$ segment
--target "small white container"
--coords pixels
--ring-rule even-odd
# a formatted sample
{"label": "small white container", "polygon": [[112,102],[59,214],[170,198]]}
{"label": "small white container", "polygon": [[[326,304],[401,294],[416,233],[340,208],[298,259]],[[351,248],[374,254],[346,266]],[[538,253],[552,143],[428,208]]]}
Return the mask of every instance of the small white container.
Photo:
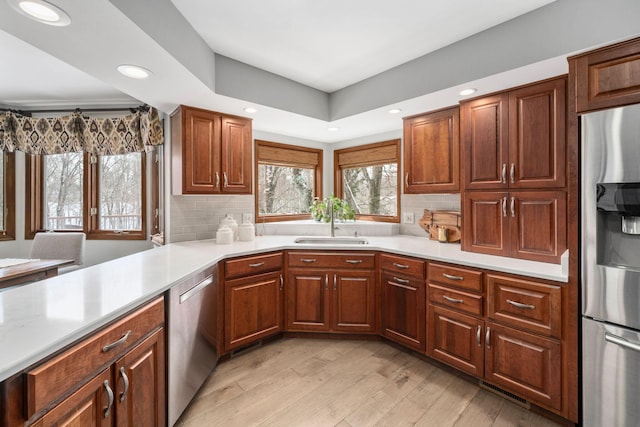
{"label": "small white container", "polygon": [[220,221],[220,227],[224,226],[228,226],[232,231],[233,235],[233,240],[238,240],[238,225],[236,221],[231,214],[227,213],[224,218]]}
{"label": "small white container", "polygon": [[219,244],[231,244],[233,241],[233,233],[232,229],[225,225],[223,225],[217,230],[216,237],[216,243]]}
{"label": "small white container", "polygon": [[250,241],[254,240],[255,234],[255,229],[254,225],[250,222],[245,222],[240,225],[239,226],[239,240],[244,241]]}

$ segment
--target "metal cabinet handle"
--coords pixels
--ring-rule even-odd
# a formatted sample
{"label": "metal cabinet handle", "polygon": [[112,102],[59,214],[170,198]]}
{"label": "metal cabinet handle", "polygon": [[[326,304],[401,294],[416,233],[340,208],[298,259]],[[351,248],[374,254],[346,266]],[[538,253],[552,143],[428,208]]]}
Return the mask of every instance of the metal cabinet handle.
{"label": "metal cabinet handle", "polygon": [[220,181],[219,172],[216,171],[216,176],[215,187],[217,188],[219,187]]}
{"label": "metal cabinet handle", "polygon": [[511,305],[518,308],[523,309],[535,309],[535,307],[534,305],[526,304],[507,299],[506,302]]}
{"label": "metal cabinet handle", "polygon": [[503,217],[507,217],[507,196],[503,197],[502,205]]}
{"label": "metal cabinet handle", "polygon": [[283,277],[281,273],[280,278],[280,289],[282,292],[283,288]]}
{"label": "metal cabinet handle", "polygon": [[337,289],[337,274],[334,274],[333,279],[333,290],[336,291]]}
{"label": "metal cabinet handle", "polygon": [[407,172],[405,176],[405,185],[407,189],[409,186],[409,173]]}
{"label": "metal cabinet handle", "polygon": [[503,163],[502,167],[501,180],[502,183],[506,183],[506,167],[507,167],[506,163]]}
{"label": "metal cabinet handle", "polygon": [[612,343],[616,344],[628,349],[640,352],[640,343],[632,342],[625,338],[612,334],[608,332],[605,332],[605,340]]}
{"label": "metal cabinet handle", "polygon": [[223,173],[223,184],[225,188],[228,187],[228,180],[226,171],[224,172]]}
{"label": "metal cabinet handle", "polygon": [[458,276],[450,275],[446,273],[443,273],[442,276],[450,280],[459,281],[463,281],[464,279],[464,277]]}
{"label": "metal cabinet handle", "polygon": [[328,291],[328,274],[326,274],[325,277],[325,291]]}
{"label": "metal cabinet handle", "polygon": [[443,299],[451,303],[457,303],[455,304],[464,303],[464,300],[460,299],[453,298],[446,295],[442,295]]}
{"label": "metal cabinet handle", "polygon": [[510,181],[511,183],[515,183],[515,164],[513,163],[511,163],[510,168]]}
{"label": "metal cabinet handle", "polygon": [[256,268],[264,265],[266,263],[264,262],[257,262],[259,263],[255,263],[249,264],[249,267],[254,268]]}
{"label": "metal cabinet handle", "polygon": [[121,394],[120,395],[119,400],[121,403],[124,402],[127,393],[129,388],[129,380],[125,372],[125,368],[121,367],[119,371],[121,377],[123,381],[123,390]]}
{"label": "metal cabinet handle", "polygon": [[179,304],[182,304],[194,296],[203,289],[213,283],[214,280],[213,275],[209,275],[195,286],[191,288],[179,296]]}
{"label": "metal cabinet handle", "polygon": [[479,325],[477,326],[476,337],[476,341],[478,346],[481,346],[481,331],[482,327]]}
{"label": "metal cabinet handle", "polygon": [[108,418],[110,414],[110,410],[114,402],[114,394],[111,388],[110,388],[108,380],[104,380],[106,381],[102,382],[108,397],[108,401],[107,406],[104,410],[103,413],[104,418]]}
{"label": "metal cabinet handle", "polygon": [[396,281],[401,284],[408,284],[410,281],[406,279],[402,279],[394,276],[393,279],[395,281]]}
{"label": "metal cabinet handle", "polygon": [[348,259],[344,262],[351,264],[359,264],[363,262],[363,260],[361,259]]}
{"label": "metal cabinet handle", "polygon": [[485,343],[487,348],[491,348],[491,344],[490,340],[491,338],[490,336],[491,332],[490,327],[487,327],[486,330],[485,339]]}
{"label": "metal cabinet handle", "polygon": [[316,259],[300,259],[301,262],[306,263],[311,263],[316,262]]}
{"label": "metal cabinet handle", "polygon": [[106,345],[102,348],[102,352],[107,352],[116,347],[121,345],[125,343],[131,333],[131,330],[128,330],[121,338],[114,342],[110,344]]}
{"label": "metal cabinet handle", "polygon": [[393,266],[400,269],[407,269],[410,267],[407,265],[396,263],[394,261]]}
{"label": "metal cabinet handle", "polygon": [[511,211],[511,217],[515,217],[515,197],[511,197],[510,209]]}

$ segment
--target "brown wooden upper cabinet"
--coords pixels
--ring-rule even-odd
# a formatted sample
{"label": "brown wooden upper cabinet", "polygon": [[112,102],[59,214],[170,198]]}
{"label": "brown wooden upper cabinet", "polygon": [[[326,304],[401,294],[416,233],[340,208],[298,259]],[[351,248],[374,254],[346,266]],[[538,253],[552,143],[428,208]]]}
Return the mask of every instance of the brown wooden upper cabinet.
{"label": "brown wooden upper cabinet", "polygon": [[408,194],[446,192],[458,192],[460,188],[459,179],[459,107],[454,107],[410,117],[404,118],[404,169],[405,175],[404,192]]}
{"label": "brown wooden upper cabinet", "polygon": [[464,186],[465,190],[490,189],[561,188],[565,186],[566,152],[565,118],[566,102],[566,76],[540,82],[484,97],[462,102],[460,107],[461,139],[463,147],[462,160],[462,167],[464,171]]}
{"label": "brown wooden upper cabinet", "polygon": [[172,166],[173,194],[251,194],[252,186],[252,134],[251,119],[228,115],[191,107],[181,106],[171,115],[172,151]]}

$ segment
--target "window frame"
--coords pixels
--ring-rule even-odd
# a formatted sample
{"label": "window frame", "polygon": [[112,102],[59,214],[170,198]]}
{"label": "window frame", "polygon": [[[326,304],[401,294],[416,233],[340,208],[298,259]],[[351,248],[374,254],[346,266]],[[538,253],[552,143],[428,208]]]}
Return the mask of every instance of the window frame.
{"label": "window frame", "polygon": [[0,161],[4,162],[4,166],[3,170],[4,176],[3,182],[4,182],[3,194],[4,200],[3,212],[1,214],[4,218],[4,229],[0,230],[0,241],[15,240],[15,187],[15,153],[2,151],[2,158]]}
{"label": "window frame", "polygon": [[[334,152],[334,194],[339,198],[343,198],[343,168],[348,168],[372,166],[393,163],[387,160],[395,160],[398,173],[396,187],[397,196],[396,201],[396,216],[384,215],[356,214],[356,219],[381,222],[385,222],[400,223],[400,217],[401,196],[400,153],[400,139],[390,140],[336,150]],[[350,155],[356,153],[355,157],[362,160],[354,161],[349,161],[340,163],[340,156],[344,154]],[[389,157],[385,154],[391,149],[394,154],[394,158]]]}
{"label": "window frame", "polygon": [[[299,214],[271,215],[267,216],[260,215],[259,206],[259,202],[260,188],[258,168],[260,164],[265,164],[295,168],[314,169],[314,197],[323,198],[322,183],[323,159],[324,151],[319,149],[275,142],[260,140],[254,140],[254,177],[255,187],[254,204],[256,219],[256,223],[276,222],[311,219],[311,213]],[[280,159],[266,163],[260,159],[260,147],[275,149],[281,152]],[[314,164],[297,161],[295,153],[303,153],[307,156],[314,153],[317,157],[317,162]]]}
{"label": "window frame", "polygon": [[[142,224],[140,230],[99,230],[99,216],[90,214],[92,207],[99,208],[99,161],[92,162],[90,153],[84,152],[83,157],[83,231],[89,240],[146,240],[147,221],[147,157],[145,152],[141,152],[141,188]],[[25,239],[32,239],[37,232],[47,231],[44,226],[44,155],[26,155],[25,168]],[[78,230],[54,230],[62,233]],[[154,175],[153,180],[160,179]]]}

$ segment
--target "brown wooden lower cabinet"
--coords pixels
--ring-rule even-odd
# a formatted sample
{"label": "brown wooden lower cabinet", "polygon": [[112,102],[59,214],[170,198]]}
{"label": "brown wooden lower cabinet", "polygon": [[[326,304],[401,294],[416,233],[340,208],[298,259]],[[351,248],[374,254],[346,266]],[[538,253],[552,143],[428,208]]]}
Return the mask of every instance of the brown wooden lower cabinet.
{"label": "brown wooden lower cabinet", "polygon": [[425,339],[426,315],[425,311],[426,301],[426,284],[424,278],[416,278],[384,271],[381,276],[382,296],[382,333],[385,337],[419,351],[425,352]]}

